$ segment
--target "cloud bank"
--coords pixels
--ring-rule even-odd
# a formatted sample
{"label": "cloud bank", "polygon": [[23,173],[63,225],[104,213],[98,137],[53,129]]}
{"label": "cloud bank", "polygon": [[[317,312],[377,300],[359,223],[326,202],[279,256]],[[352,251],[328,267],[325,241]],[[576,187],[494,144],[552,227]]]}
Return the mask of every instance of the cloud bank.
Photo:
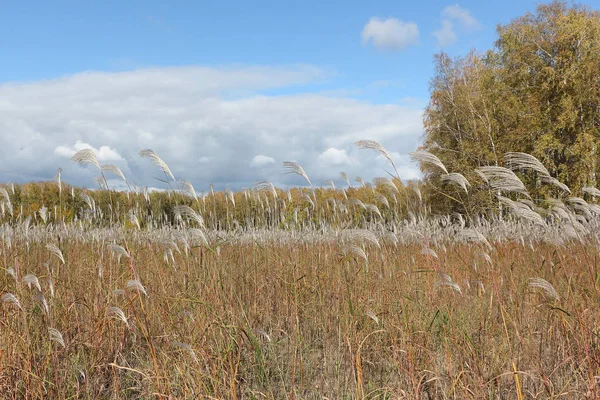
{"label": "cloud bank", "polygon": [[[303,185],[302,179],[284,173],[281,163],[288,160],[300,162],[316,185],[329,178],[341,182],[339,172],[343,170],[353,178],[358,175],[366,179],[385,175],[388,166],[374,154],[356,149],[353,142],[360,139],[378,140],[391,151],[403,154],[416,148],[422,132],[421,109],[393,104],[373,104],[348,97],[310,93],[290,95],[265,95],[265,91],[275,88],[284,88],[323,81],[327,75],[322,69],[310,66],[287,67],[173,68],[154,68],[114,73],[88,72],[51,80],[0,85],[0,172],[1,180],[17,182],[52,179],[59,167],[63,168],[63,181],[94,188],[93,178],[97,173],[93,168],[76,166],[68,159],[81,148],[90,148],[96,152],[101,163],[109,162],[120,167],[130,181],[142,186],[163,186],[154,178],[162,175],[149,161],[138,156],[139,149],[151,148],[169,165],[176,178],[190,180],[200,192],[213,182],[217,189],[251,187],[257,180],[269,180],[280,186]],[[416,167],[405,158],[401,165],[408,179],[418,175]]]}

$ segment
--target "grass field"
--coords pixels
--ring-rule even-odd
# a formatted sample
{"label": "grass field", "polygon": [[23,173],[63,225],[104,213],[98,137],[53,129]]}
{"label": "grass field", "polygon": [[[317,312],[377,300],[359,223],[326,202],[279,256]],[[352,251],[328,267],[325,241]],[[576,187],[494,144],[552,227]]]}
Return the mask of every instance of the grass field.
{"label": "grass field", "polygon": [[[168,231],[144,232],[100,230],[84,235],[83,230],[66,232],[31,229],[26,235],[4,229],[1,251],[4,272],[0,278],[0,291],[4,294],[0,322],[0,392],[7,398],[377,398],[597,398],[600,355],[598,331],[600,327],[598,246],[574,240],[564,245],[489,239],[489,243],[463,240],[448,229],[424,239],[412,230],[383,235],[357,230],[341,236],[332,232],[303,234],[282,232],[264,240],[260,234],[208,234],[210,246],[194,247],[184,237]],[[59,250],[44,244],[60,236]]]}
{"label": "grass field", "polygon": [[[3,223],[0,227],[0,391],[6,399],[282,399],[495,399],[598,398],[600,377],[600,207],[594,202],[600,193],[594,186],[581,189],[590,201],[570,196],[570,189],[550,176],[538,160],[524,153],[506,153],[513,168],[533,170],[563,194],[537,206],[514,171],[498,166],[480,167],[478,187],[498,200],[486,216],[431,216],[417,186],[404,186],[399,179],[379,178],[374,186],[361,185],[363,191],[315,188],[301,166],[290,162],[283,165],[312,186],[286,195],[266,181],[243,193],[225,192],[199,198],[189,182],[179,183],[161,198],[171,203],[153,204],[150,194],[106,192],[109,181],[101,174],[104,191],[71,193],[71,200],[64,204],[59,170],[57,181],[58,203],[25,218],[22,192],[0,188]],[[434,155],[420,150],[413,157],[444,172],[441,179],[470,195],[470,182],[459,173],[450,173]],[[72,160],[123,175],[116,166],[100,166],[92,151],[82,149]],[[139,153],[149,158],[176,182],[167,165],[151,149]],[[387,157],[395,171],[387,151],[375,141],[356,142]],[[366,193],[382,208],[353,196]],[[78,198],[84,208],[65,214]],[[105,210],[91,197],[104,198]]]}

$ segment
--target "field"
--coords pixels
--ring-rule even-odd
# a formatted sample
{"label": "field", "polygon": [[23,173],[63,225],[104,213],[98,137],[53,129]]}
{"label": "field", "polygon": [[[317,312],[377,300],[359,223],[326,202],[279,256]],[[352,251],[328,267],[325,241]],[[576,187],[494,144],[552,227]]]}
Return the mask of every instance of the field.
{"label": "field", "polygon": [[0,331],[0,400],[283,399],[295,400],[600,399],[600,0],[557,0],[497,2],[385,2],[229,2],[189,2],[176,8],[155,2],[72,2],[63,10],[59,2],[0,2],[3,62],[0,72]]}
{"label": "field", "polygon": [[[398,179],[379,178],[358,188],[345,188],[314,188],[304,169],[292,162],[283,166],[303,177],[312,188],[281,192],[268,182],[259,182],[253,190],[199,196],[186,181],[159,196],[147,193],[110,191],[103,170],[124,177],[116,166],[100,166],[90,150],[81,150],[72,160],[95,165],[102,174],[98,181],[104,190],[64,192],[59,173],[53,194],[43,188],[1,188],[0,273],[0,391],[5,398],[110,399],[280,399],[457,399],[598,398],[600,379],[600,273],[600,208],[593,199],[600,194],[594,187],[583,188],[584,198],[564,196],[570,189],[550,176],[537,159],[518,152],[504,156],[518,169],[532,169],[555,189],[563,191],[562,199],[546,199],[546,208],[536,205],[513,170],[496,166],[479,168],[480,187],[495,203],[487,214],[439,216],[430,213],[417,184],[405,185]],[[414,157],[445,172],[441,179],[470,195],[470,182],[459,173],[450,173],[434,155],[421,150]],[[167,182],[175,180],[167,165],[151,150],[141,151],[163,170]],[[374,149],[392,161],[380,144],[366,141],[358,146]],[[50,209],[31,201],[39,198],[50,202]],[[453,200],[468,205],[459,192]]]}
{"label": "field", "polygon": [[[3,228],[1,254],[3,263],[0,344],[0,390],[6,398],[385,398],[596,398],[598,394],[600,313],[597,239],[559,243],[534,235],[522,237],[523,225],[506,223],[501,230],[489,226],[484,239],[473,236],[472,230],[426,223],[403,227],[395,234],[358,230],[314,232],[207,232],[205,246],[194,246],[191,231],[172,229],[148,231],[77,227],[13,229]],[[536,234],[556,239],[561,233],[548,228]]]}

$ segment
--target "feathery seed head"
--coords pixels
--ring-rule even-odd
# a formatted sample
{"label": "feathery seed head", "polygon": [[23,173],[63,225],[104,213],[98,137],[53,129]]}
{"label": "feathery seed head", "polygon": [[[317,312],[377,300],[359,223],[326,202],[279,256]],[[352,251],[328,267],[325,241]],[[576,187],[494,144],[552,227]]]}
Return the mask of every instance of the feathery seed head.
{"label": "feathery seed head", "polygon": [[202,228],[204,227],[204,221],[201,215],[194,210],[190,207],[185,205],[178,205],[173,208],[175,215],[179,218],[186,217],[194,221]]}
{"label": "feathery seed head", "polygon": [[582,188],[582,190],[583,192],[595,197],[600,197],[600,190],[594,187],[586,187]]}
{"label": "feathery seed head", "polygon": [[80,165],[91,164],[95,166],[101,171],[101,167],[98,161],[95,153],[90,149],[82,149],[72,156],[71,160],[79,164]]}
{"label": "feathery seed head", "polygon": [[508,152],[504,154],[504,162],[508,165],[511,170],[518,170],[529,169],[534,171],[546,177],[550,177],[550,173],[542,163],[535,157],[529,154],[521,152]]}
{"label": "feathery seed head", "polygon": [[105,164],[101,166],[101,170],[110,172],[122,179],[123,181],[127,181],[126,178],[121,170],[118,166],[111,164]]}
{"label": "feathery seed head", "polygon": [[65,264],[65,260],[61,250],[54,244],[47,244],[46,246],[47,250],[51,252],[53,254],[61,261],[63,265]]}
{"label": "feathery seed head", "polygon": [[114,307],[109,307],[107,311],[107,316],[110,318],[116,319],[122,321],[129,329],[129,325],[128,320],[123,311],[119,307],[113,306]]}
{"label": "feathery seed head", "polygon": [[184,179],[181,183],[182,189],[184,193],[193,198],[198,201],[198,197],[195,190],[193,186],[189,181],[185,180]]}
{"label": "feathery seed head", "polygon": [[547,296],[552,298],[556,300],[556,301],[560,301],[558,294],[553,285],[544,279],[539,277],[537,278],[529,278],[529,286],[533,288],[537,288],[542,289]]}
{"label": "feathery seed head", "polygon": [[41,287],[38,279],[38,277],[32,274],[28,274],[23,277],[23,281],[28,287],[31,291],[32,286],[36,287],[39,292],[41,292]]}
{"label": "feathery seed head", "polygon": [[347,229],[342,232],[342,237],[345,241],[356,242],[354,241],[365,242],[369,242],[373,244],[379,248],[381,247],[378,239],[376,235],[372,231],[365,229]]}
{"label": "feathery seed head", "polygon": [[360,148],[358,149],[362,149],[375,150],[383,156],[389,161],[393,168],[396,173],[397,177],[400,178],[394,162],[390,154],[386,149],[386,148],[376,141],[372,140],[360,140],[354,143]]}
{"label": "feathery seed head", "polygon": [[158,166],[166,175],[170,176],[173,181],[175,181],[175,178],[167,164],[151,149],[144,149],[139,152],[139,156],[150,159],[154,165]]}
{"label": "feathery seed head", "polygon": [[375,313],[370,309],[368,309],[365,314],[366,314],[366,316],[373,320],[378,326],[379,324],[379,319]]}
{"label": "feathery seed head", "polygon": [[469,182],[462,174],[453,172],[448,174],[441,177],[441,181],[455,184],[462,188],[465,193],[468,193],[468,187],[470,187],[471,186]]}
{"label": "feathery seed head", "polygon": [[14,294],[10,293],[4,293],[0,298],[2,302],[7,304],[11,304],[22,310],[22,308],[20,302],[16,296]]}
{"label": "feathery seed head", "polygon": [[409,153],[411,160],[424,164],[430,164],[435,166],[441,169],[444,173],[449,174],[445,166],[438,157],[431,153],[425,150],[417,150],[417,151]]}
{"label": "feathery seed head", "polygon": [[396,193],[399,193],[399,190],[392,180],[386,177],[377,177],[373,179],[375,185],[384,187]]}
{"label": "feathery seed head", "polygon": [[137,280],[128,280],[127,284],[127,288],[129,291],[136,292],[143,294],[147,296],[147,294],[146,290],[139,280],[135,279]]}
{"label": "feathery seed head", "polygon": [[300,164],[293,162],[289,161],[285,161],[283,164],[284,168],[287,170],[286,174],[296,174],[302,176],[309,184],[312,188],[312,184],[308,176],[305,171]]}
{"label": "feathery seed head", "polygon": [[111,251],[117,255],[118,262],[119,264],[121,257],[131,258],[129,253],[127,252],[125,248],[119,245],[115,244],[111,244],[107,247],[109,247]]}
{"label": "feathery seed head", "polygon": [[49,335],[51,340],[57,343],[64,348],[65,348],[65,343],[62,335],[57,329],[53,328],[48,328]]}

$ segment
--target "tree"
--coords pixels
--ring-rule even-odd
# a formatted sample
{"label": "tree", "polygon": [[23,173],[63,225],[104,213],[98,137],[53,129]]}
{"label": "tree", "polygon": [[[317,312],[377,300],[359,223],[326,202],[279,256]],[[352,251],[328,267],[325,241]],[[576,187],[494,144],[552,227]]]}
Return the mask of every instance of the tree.
{"label": "tree", "polygon": [[[498,37],[494,48],[483,54],[470,53],[463,58],[451,59],[444,53],[435,56],[436,73],[431,82],[431,99],[424,116],[425,132],[424,148],[439,157],[451,171],[461,172],[470,180],[478,180],[473,169],[487,165],[503,165],[502,157],[503,153],[514,151],[532,154],[542,162],[553,176],[566,184],[577,194],[583,186],[596,186],[599,169],[600,117],[600,13],[581,6],[567,6],[565,2],[557,1],[537,7],[535,14],[529,13],[497,29]],[[435,172],[426,165],[421,165],[426,179],[431,185],[429,193],[435,209],[446,211],[464,209],[465,205],[439,194],[441,183]],[[521,176],[534,196],[558,196],[561,192],[554,187],[542,184],[534,173]],[[476,185],[472,207],[481,208],[489,197],[478,193]]]}

